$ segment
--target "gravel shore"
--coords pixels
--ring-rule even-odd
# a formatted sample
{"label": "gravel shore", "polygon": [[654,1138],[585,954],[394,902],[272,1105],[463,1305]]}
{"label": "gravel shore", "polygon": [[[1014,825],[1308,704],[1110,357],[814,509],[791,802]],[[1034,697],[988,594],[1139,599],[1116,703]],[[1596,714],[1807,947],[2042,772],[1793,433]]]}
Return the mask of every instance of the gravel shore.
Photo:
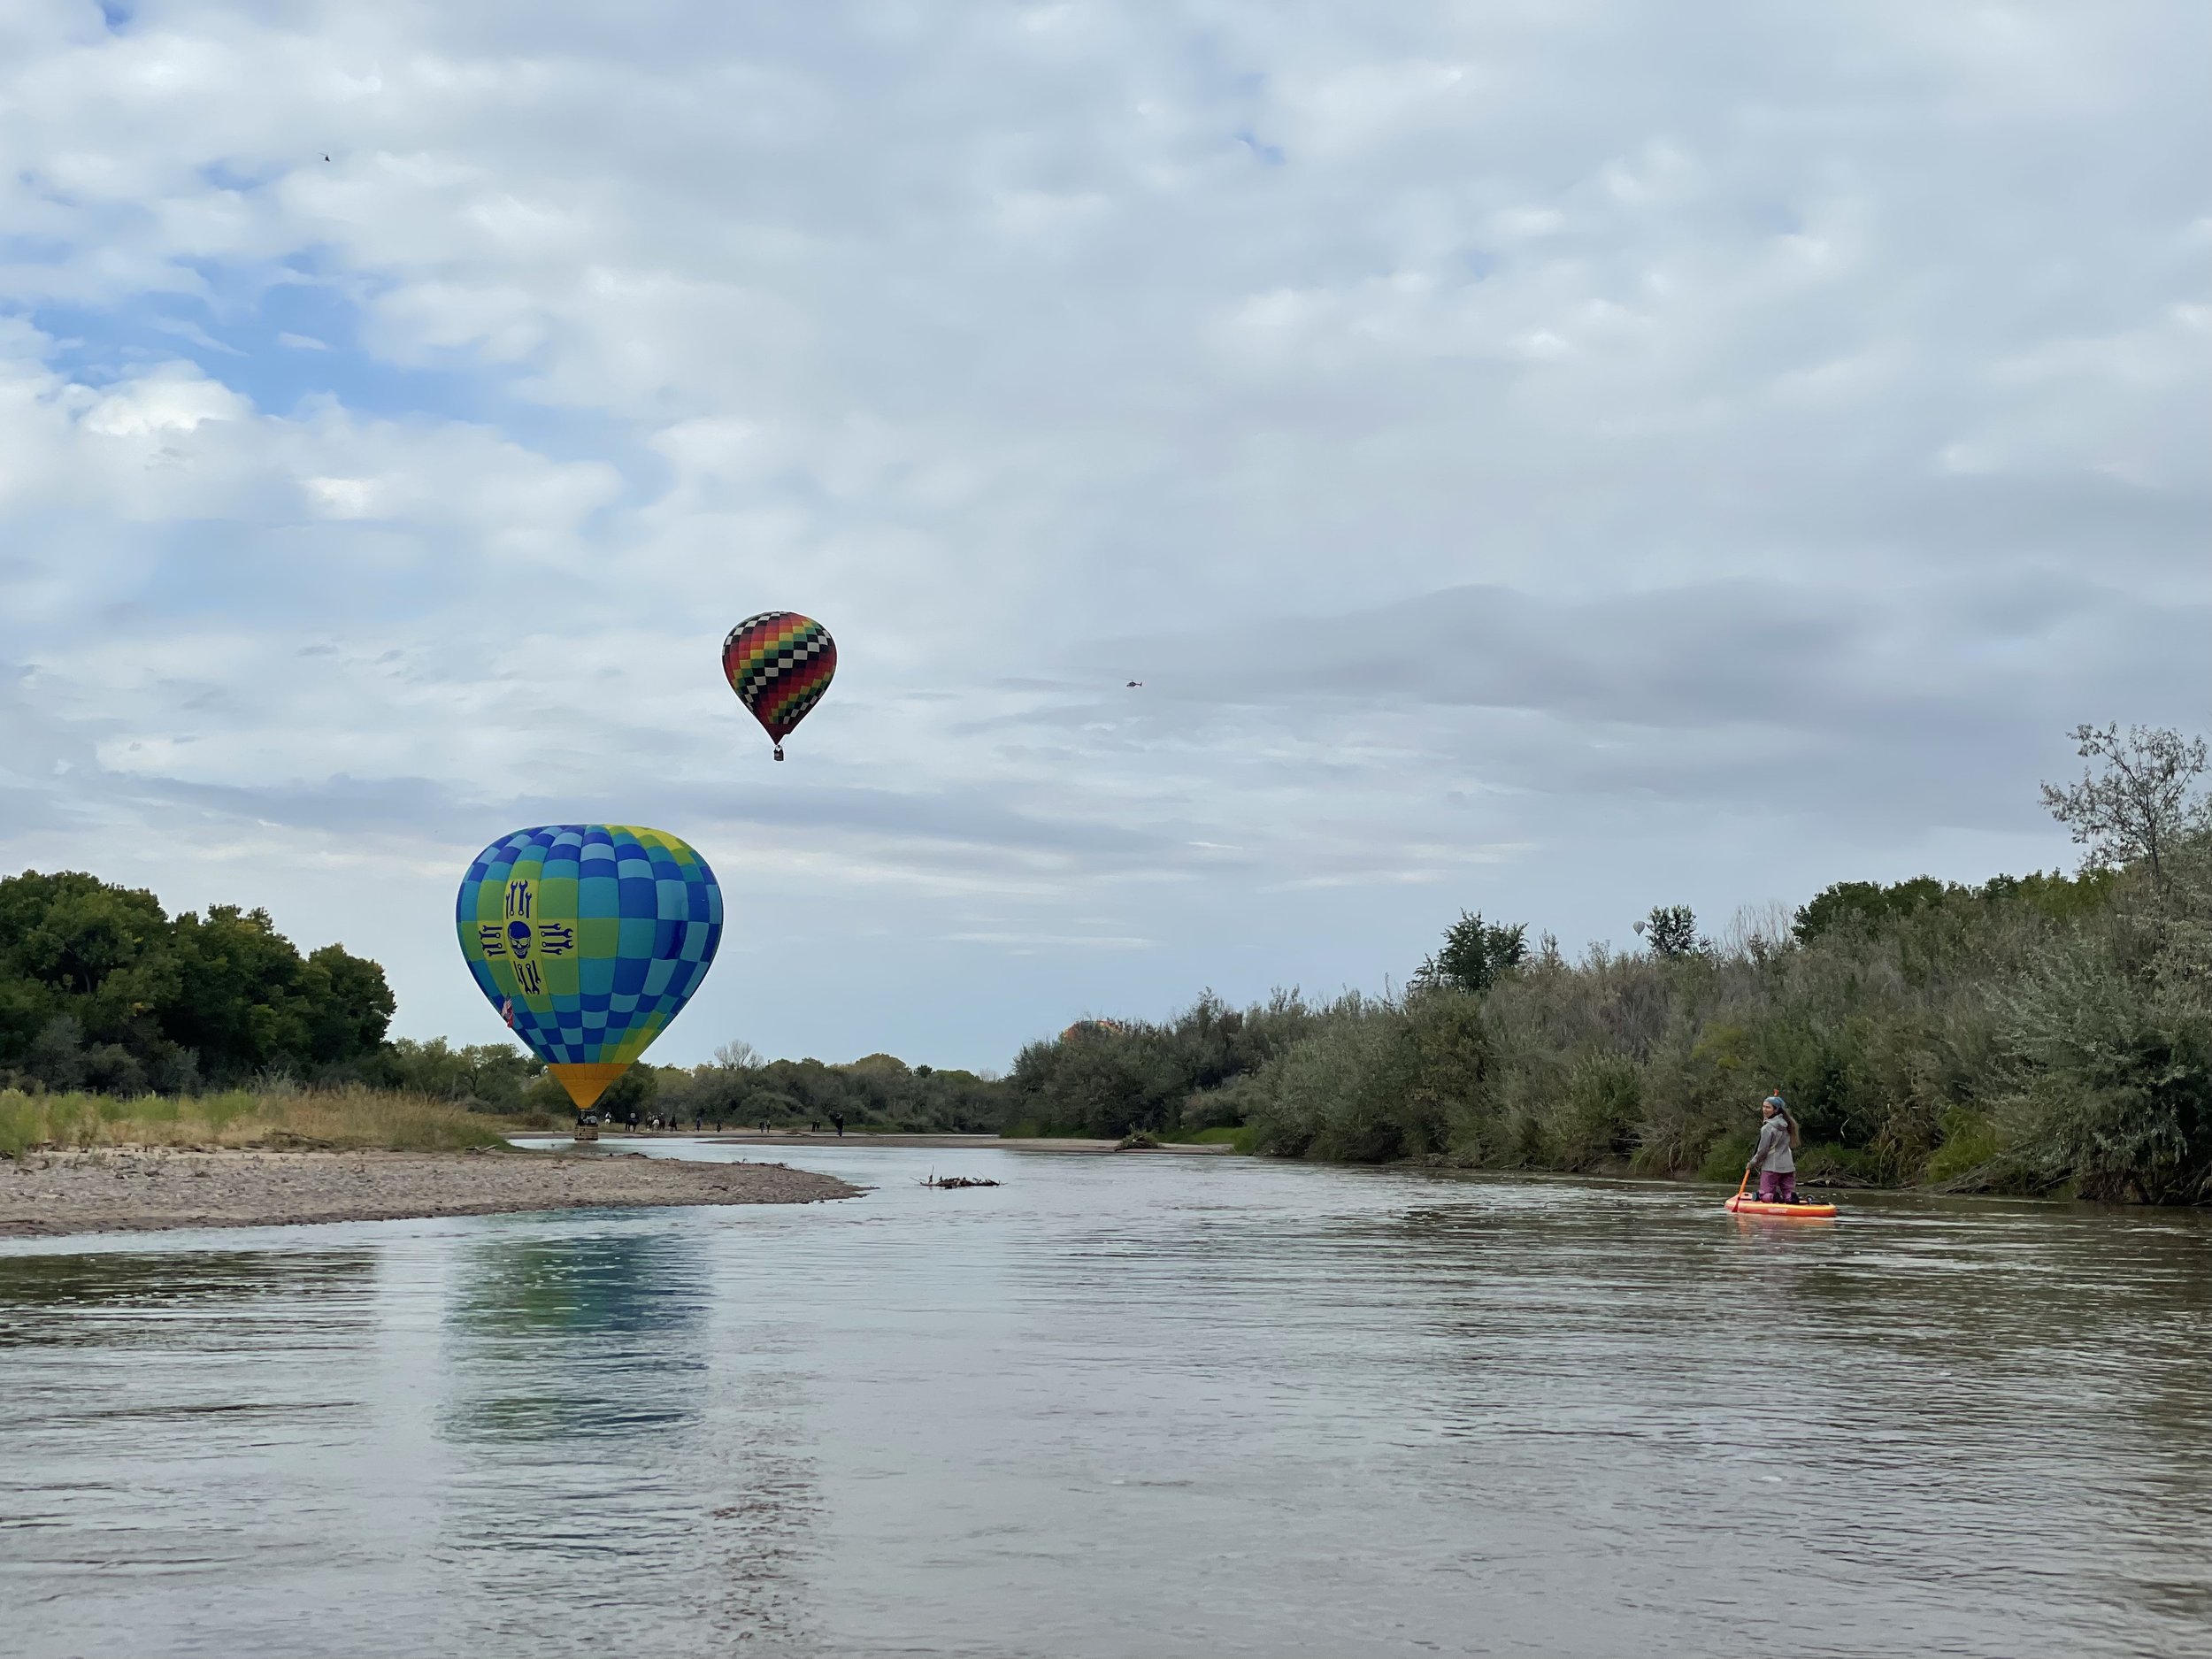
{"label": "gravel shore", "polygon": [[811,1202],[854,1195],[861,1190],[834,1178],[772,1164],[687,1162],[619,1154],[188,1151],[119,1149],[28,1154],[20,1162],[0,1161],[0,1237],[201,1227],[242,1226],[611,1207]]}

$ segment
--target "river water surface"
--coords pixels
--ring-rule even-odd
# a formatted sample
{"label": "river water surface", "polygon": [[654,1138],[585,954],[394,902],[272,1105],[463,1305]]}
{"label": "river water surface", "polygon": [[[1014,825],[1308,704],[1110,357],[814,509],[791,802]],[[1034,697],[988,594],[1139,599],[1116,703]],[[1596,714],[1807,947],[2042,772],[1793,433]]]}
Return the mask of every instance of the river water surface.
{"label": "river water surface", "polygon": [[[20,1655],[1174,1655],[2173,1654],[2212,1652],[2212,1232],[2199,1217],[1867,1197],[1838,1225],[1736,1222],[1709,1189],[1338,1170],[1240,1159],[854,1148],[786,1155],[874,1188],[838,1205],[482,1217],[0,1245],[0,1649]],[[932,1166],[1005,1183],[957,1193],[917,1186]],[[662,1143],[659,1154],[759,1157],[755,1148]]]}

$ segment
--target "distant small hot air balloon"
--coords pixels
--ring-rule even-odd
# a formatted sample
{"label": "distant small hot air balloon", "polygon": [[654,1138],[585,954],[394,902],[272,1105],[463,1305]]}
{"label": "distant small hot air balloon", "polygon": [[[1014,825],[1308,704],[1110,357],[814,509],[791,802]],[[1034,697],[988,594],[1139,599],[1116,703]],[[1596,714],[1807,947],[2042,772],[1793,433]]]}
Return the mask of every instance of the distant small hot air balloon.
{"label": "distant small hot air balloon", "polygon": [[750,617],[732,630],[723,647],[723,667],[732,688],[774,741],[774,759],[783,760],[782,739],[798,726],[826,693],[836,668],[836,649],[830,634],[820,623],[793,611],[771,611]]}
{"label": "distant small hot air balloon", "polygon": [[580,1111],[587,1111],[680,1011],[701,983],[716,954],[724,923],[721,894],[710,869],[695,849],[673,835],[641,826],[560,824],[518,831],[490,844],[472,862],[457,895],[457,926],[461,949],[480,989],[563,1086]]}

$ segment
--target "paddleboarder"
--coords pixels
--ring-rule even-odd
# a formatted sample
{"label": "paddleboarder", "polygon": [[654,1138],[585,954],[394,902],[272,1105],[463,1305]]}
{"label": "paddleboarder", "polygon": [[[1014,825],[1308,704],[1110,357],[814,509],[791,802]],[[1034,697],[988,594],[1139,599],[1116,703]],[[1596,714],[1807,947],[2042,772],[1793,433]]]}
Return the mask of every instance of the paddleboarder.
{"label": "paddleboarder", "polygon": [[1778,1087],[1762,1104],[1763,1121],[1747,1171],[1759,1173],[1759,1195],[1762,1202],[1788,1203],[1795,1202],[1795,1176],[1793,1149],[1799,1142],[1798,1131]]}

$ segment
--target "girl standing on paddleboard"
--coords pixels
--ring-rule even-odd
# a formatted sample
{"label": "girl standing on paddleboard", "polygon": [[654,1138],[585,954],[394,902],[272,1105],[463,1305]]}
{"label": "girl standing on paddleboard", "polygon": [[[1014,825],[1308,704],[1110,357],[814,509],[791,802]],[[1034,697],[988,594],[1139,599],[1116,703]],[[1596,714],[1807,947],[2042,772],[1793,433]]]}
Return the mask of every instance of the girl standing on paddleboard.
{"label": "girl standing on paddleboard", "polygon": [[1793,1148],[1798,1142],[1798,1132],[1778,1087],[1763,1103],[1763,1121],[1748,1170],[1758,1171],[1760,1201],[1766,1202],[1793,1203],[1795,1196]]}

